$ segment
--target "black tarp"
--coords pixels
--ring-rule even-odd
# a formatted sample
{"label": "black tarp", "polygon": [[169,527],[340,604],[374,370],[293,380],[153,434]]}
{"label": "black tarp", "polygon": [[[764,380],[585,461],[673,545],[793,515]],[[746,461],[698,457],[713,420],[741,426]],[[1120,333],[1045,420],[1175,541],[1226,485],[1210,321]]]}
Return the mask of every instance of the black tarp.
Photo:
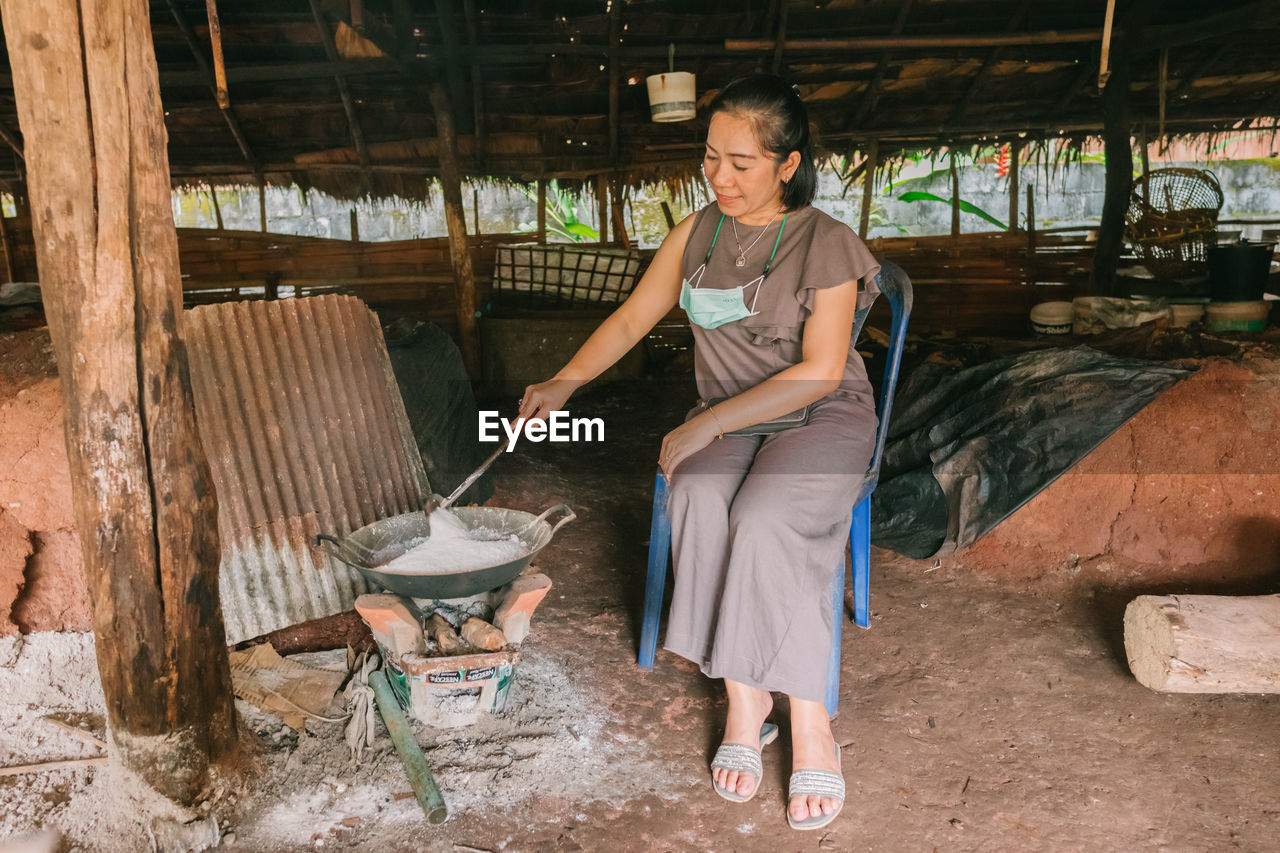
{"label": "black tarp", "polygon": [[916,559],[954,552],[973,543],[1091,452],[1126,421],[1190,371],[1153,362],[1111,356],[1085,346],[1029,352],[962,369],[927,362],[916,368],[896,396],[878,487],[872,497],[872,542]]}

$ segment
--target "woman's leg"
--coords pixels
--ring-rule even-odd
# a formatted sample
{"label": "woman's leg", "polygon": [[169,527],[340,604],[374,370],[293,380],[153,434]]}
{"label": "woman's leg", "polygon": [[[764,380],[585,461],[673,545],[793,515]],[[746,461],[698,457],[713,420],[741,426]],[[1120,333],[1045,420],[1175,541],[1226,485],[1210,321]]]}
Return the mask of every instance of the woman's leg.
{"label": "woman's leg", "polygon": [[[840,767],[833,744],[834,740],[826,710],[822,702],[813,701],[789,697],[793,751],[793,771],[804,769],[824,770],[839,773]],[[795,821],[835,812],[841,803],[833,797],[792,797],[787,807],[791,816]]]}
{"label": "woman's leg", "polygon": [[[772,695],[761,689],[727,679],[724,680],[729,703],[723,743],[740,743],[756,748],[760,741],[760,730],[773,707]],[[722,769],[712,769],[713,777],[717,784],[729,791],[748,797],[761,782],[752,774]]]}

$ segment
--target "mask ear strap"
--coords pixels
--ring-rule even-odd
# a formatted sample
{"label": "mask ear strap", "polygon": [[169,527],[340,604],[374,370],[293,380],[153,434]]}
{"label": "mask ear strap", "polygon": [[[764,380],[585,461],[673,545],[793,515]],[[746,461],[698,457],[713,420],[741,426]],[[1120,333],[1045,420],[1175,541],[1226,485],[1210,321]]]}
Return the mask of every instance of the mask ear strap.
{"label": "mask ear strap", "polygon": [[707,263],[703,262],[688,279],[688,282],[693,289],[700,287],[700,283]]}
{"label": "mask ear strap", "polygon": [[748,310],[754,314],[755,312],[755,305],[762,288],[766,276],[763,275],[743,286],[743,289],[754,284],[757,288],[750,307]]}

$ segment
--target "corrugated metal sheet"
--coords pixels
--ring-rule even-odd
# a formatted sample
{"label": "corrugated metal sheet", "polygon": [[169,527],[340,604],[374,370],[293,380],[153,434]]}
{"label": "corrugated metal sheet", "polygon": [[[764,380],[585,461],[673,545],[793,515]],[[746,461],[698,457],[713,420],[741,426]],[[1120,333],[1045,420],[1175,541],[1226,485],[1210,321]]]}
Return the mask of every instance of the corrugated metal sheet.
{"label": "corrugated metal sheet", "polygon": [[316,532],[344,534],[373,521],[421,507],[430,489],[393,374],[377,317],[354,296],[328,295],[313,298],[216,304],[194,308],[186,314],[185,338],[188,346],[198,425],[217,491],[222,552],[220,591],[229,642],[233,643],[300,622],[349,609],[366,586],[363,578],[312,547]]}

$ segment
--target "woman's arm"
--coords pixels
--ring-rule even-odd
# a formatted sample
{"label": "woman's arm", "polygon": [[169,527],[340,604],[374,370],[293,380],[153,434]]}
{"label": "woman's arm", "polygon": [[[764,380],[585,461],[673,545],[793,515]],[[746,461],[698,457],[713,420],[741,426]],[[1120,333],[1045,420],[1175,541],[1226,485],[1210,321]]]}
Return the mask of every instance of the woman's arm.
{"label": "woman's arm", "polygon": [[614,364],[644,337],[677,303],[682,279],[681,266],[683,254],[696,217],[691,215],[682,220],[664,239],[648,269],[625,302],[602,323],[564,367],[552,379],[527,387],[518,414],[528,419],[544,419],[553,411],[561,409],[571,394]]}
{"label": "woman's arm", "polygon": [[751,388],[692,418],[664,438],[660,464],[669,476],[683,459],[696,452],[723,433],[772,419],[800,408],[821,398],[839,386],[846,365],[857,301],[857,280],[815,291],[813,312],[804,325],[801,361]]}

